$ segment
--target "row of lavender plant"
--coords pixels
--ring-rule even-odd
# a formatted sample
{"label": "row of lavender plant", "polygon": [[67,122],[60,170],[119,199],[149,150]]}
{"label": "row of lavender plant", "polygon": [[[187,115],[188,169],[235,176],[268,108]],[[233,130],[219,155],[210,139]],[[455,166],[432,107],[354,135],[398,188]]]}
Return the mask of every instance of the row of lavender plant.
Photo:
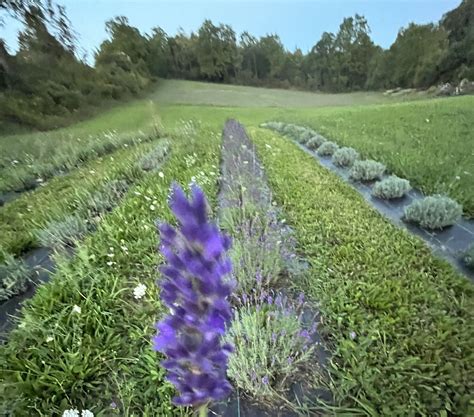
{"label": "row of lavender plant", "polygon": [[230,254],[233,264],[232,276],[236,283],[233,301],[234,312],[232,321],[224,339],[235,348],[230,357],[228,374],[235,386],[258,401],[275,406],[275,402],[285,401],[285,393],[304,367],[309,367],[314,347],[311,342],[315,327],[306,330],[301,316],[305,305],[304,294],[292,298],[291,293],[281,289],[291,287],[291,280],[297,279],[302,265],[295,253],[295,240],[290,228],[286,226],[282,213],[272,202],[272,195],[262,167],[256,156],[254,148],[244,129],[238,122],[231,120],[226,123],[223,136],[221,170],[221,184],[218,216],[220,224],[233,238],[233,245]]}
{"label": "row of lavender plant", "polygon": [[188,200],[182,188],[175,184],[172,190],[169,204],[177,220],[177,226],[159,224],[160,248],[166,262],[160,269],[162,277],[159,281],[162,302],[169,308],[169,313],[157,325],[157,335],[153,338],[154,348],[167,356],[162,365],[167,371],[167,378],[176,387],[178,394],[174,399],[175,404],[194,407],[201,416],[206,416],[208,408],[212,403],[225,398],[234,387],[275,409],[282,404],[296,408],[286,396],[290,383],[299,379],[304,369],[310,370],[315,366],[313,336],[316,331],[315,321],[310,329],[304,325],[303,314],[306,304],[303,293],[295,297],[281,291],[282,286],[291,287],[288,279],[297,278],[295,243],[290,229],[280,220],[262,169],[244,129],[236,121],[228,121],[223,134],[221,190],[218,197],[220,226],[228,233],[223,233],[210,218],[209,207],[203,192],[196,184],[191,184],[191,196]]}

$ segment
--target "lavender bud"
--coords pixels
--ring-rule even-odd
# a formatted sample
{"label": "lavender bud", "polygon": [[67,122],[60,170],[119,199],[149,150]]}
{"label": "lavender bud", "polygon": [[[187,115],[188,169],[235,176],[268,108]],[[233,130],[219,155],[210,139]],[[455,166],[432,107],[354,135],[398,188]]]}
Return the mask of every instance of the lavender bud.
{"label": "lavender bud", "polygon": [[208,204],[204,194],[200,188],[193,184],[191,200],[187,199],[182,189],[174,184],[169,204],[180,225],[176,229],[169,225],[160,225],[159,229],[162,245],[161,251],[167,261],[160,269],[163,277],[160,282],[162,303],[170,309],[170,314],[157,324],[158,333],[153,339],[154,349],[165,354],[167,358],[161,364],[167,371],[167,378],[176,388],[179,395],[173,399],[175,404],[199,406],[211,400],[220,400],[231,392],[231,386],[226,377],[228,357],[232,350],[231,346],[222,343],[221,338],[232,315],[229,300],[233,285],[223,278],[231,272],[230,260],[226,253],[230,246],[230,239],[220,233],[217,226],[208,220]]}

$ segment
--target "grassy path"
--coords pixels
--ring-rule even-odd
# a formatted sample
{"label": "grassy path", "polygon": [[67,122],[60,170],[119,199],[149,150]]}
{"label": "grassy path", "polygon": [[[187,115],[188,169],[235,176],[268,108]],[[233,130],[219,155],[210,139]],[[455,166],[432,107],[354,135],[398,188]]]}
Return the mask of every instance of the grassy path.
{"label": "grassy path", "polygon": [[320,302],[326,330],[334,356],[331,371],[333,382],[331,387],[340,408],[351,407],[363,415],[413,416],[418,415],[469,415],[473,410],[471,394],[474,390],[473,338],[474,288],[467,280],[456,274],[448,264],[432,257],[428,249],[417,239],[391,225],[367,205],[355,190],[317,164],[311,157],[283,138],[259,129],[251,129],[251,133],[268,176],[277,202],[285,211],[289,225],[296,230],[300,252],[312,262],[312,273],[304,289]]}

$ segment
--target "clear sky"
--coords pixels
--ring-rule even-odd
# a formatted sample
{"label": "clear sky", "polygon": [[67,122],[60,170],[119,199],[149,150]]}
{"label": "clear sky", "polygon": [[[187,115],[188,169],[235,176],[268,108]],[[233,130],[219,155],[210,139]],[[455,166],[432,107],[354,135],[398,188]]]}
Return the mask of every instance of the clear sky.
{"label": "clear sky", "polygon": [[[80,46],[87,52],[90,60],[93,52],[106,36],[104,21],[118,15],[128,16],[131,24],[144,32],[149,32],[152,27],[160,26],[169,34],[175,34],[180,27],[188,33],[197,29],[205,18],[209,18],[215,23],[226,23],[231,25],[237,33],[247,30],[256,37],[270,33],[278,34],[286,48],[292,50],[299,46],[305,53],[317,42],[324,31],[336,32],[343,18],[359,13],[367,18],[372,31],[372,37],[375,43],[388,48],[395,39],[399,29],[411,22],[420,23],[437,22],[443,14],[459,5],[462,0],[253,0],[71,0],[58,0],[57,2],[66,6],[66,10],[74,28],[79,35]],[[19,26],[8,20],[6,26],[0,29],[0,37],[5,38],[11,50],[16,50],[16,34]]]}

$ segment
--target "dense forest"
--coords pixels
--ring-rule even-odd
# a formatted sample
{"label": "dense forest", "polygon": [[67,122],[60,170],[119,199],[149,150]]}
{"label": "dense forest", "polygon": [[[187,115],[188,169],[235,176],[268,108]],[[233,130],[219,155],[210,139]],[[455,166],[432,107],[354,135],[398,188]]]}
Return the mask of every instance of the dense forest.
{"label": "dense forest", "polygon": [[147,35],[130,25],[126,17],[116,17],[106,23],[108,37],[95,53],[95,63],[93,67],[78,57],[75,46],[77,42],[64,8],[47,0],[0,0],[0,25],[4,16],[10,16],[24,22],[24,29],[19,34],[19,50],[12,54],[0,37],[0,123],[11,122],[44,129],[60,125],[81,111],[101,105],[105,102],[136,96],[158,77],[187,79],[333,92],[396,88],[427,88],[433,85],[448,82],[456,83],[463,79],[474,80],[474,0],[465,0],[455,9],[444,15],[440,22],[422,25],[413,23],[400,30],[396,39],[389,49],[383,49],[371,40],[369,23],[363,16],[357,15],[343,19],[337,34],[325,32],[308,53],[286,50],[277,34],[270,34],[257,38],[246,32],[238,36],[231,26],[205,20],[196,33],[187,34],[181,31],[171,37],[158,26]]}

